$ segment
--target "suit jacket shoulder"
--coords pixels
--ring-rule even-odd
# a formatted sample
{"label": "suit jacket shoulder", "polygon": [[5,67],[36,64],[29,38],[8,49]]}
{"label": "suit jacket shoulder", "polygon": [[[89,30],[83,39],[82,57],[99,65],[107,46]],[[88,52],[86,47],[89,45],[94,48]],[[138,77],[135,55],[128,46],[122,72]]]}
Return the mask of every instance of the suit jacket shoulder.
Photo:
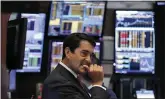
{"label": "suit jacket shoulder", "polygon": [[52,85],[50,84],[59,85],[60,84],[61,85],[66,84],[70,84],[68,83],[75,85],[79,84],[78,83],[78,80],[67,70],[62,66],[59,64],[58,65],[56,68],[57,69],[54,69],[46,79],[44,82],[44,84],[47,84]]}
{"label": "suit jacket shoulder", "polygon": [[[80,92],[80,94],[85,95],[87,97],[89,97],[88,93],[83,90],[79,84],[78,80],[67,70],[62,66],[59,63],[58,65],[51,73],[46,79],[44,82],[43,95],[47,95],[46,96],[49,94],[50,96],[50,92],[54,90],[54,89],[58,89],[62,90],[60,89],[65,88],[64,91],[68,91],[73,90],[73,91],[75,90],[76,92]],[[49,99],[48,97],[47,99]]]}

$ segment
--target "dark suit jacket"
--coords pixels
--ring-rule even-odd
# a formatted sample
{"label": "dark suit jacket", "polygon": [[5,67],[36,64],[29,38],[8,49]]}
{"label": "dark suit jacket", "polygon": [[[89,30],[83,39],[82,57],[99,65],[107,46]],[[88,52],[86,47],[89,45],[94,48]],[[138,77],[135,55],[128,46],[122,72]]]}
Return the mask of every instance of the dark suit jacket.
{"label": "dark suit jacket", "polygon": [[[89,91],[83,88],[80,84],[78,80],[67,70],[62,66],[59,63],[55,70],[52,71],[52,72],[47,78],[44,82],[43,90],[42,99],[108,99],[109,97],[108,92],[103,89],[99,87],[94,87]],[[89,94],[87,93],[90,92],[91,96],[91,98]]]}
{"label": "dark suit jacket", "polygon": [[107,90],[109,94],[109,99],[117,99],[117,97],[115,93],[114,93],[112,89],[107,89]]}

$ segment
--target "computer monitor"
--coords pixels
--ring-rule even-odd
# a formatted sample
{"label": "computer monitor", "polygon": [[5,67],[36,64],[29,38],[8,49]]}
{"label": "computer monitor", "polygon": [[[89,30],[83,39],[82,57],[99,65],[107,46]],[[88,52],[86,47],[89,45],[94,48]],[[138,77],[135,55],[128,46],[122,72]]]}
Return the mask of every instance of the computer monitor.
{"label": "computer monitor", "polygon": [[22,18],[20,19],[12,20],[8,22],[7,31],[7,35],[6,48],[7,46],[6,51],[6,61],[7,67],[9,70],[14,69],[21,69],[23,66],[24,51],[25,47],[26,32],[27,28],[26,26],[27,24],[27,20],[26,18]]}
{"label": "computer monitor", "polygon": [[10,93],[11,91],[15,91],[16,89],[16,70],[11,70],[9,74],[9,89]]}
{"label": "computer monitor", "polygon": [[42,56],[43,44],[44,38],[45,26],[46,14],[44,13],[39,13],[35,14],[29,13],[22,13],[21,16],[22,18],[26,18],[28,19],[27,30],[26,40],[24,57],[24,62],[23,67],[22,69],[18,69],[17,72],[40,72],[41,66]]}
{"label": "computer monitor", "polygon": [[136,94],[137,99],[155,99],[155,96],[153,90],[138,90],[137,89]]}
{"label": "computer monitor", "polygon": [[115,34],[115,62],[114,64],[115,68],[114,72],[117,74],[154,74],[155,72],[155,42],[154,23],[154,12],[152,11],[138,11],[134,10],[130,11],[126,10],[117,10],[115,11],[116,15]]}
{"label": "computer monitor", "polygon": [[[50,66],[51,64],[50,68],[51,66],[50,71],[53,71],[51,70],[55,69],[56,65],[57,67],[58,61],[59,63],[62,59],[63,51],[63,42],[61,41],[52,41],[51,46],[51,61]],[[94,52],[97,58],[100,59],[100,42],[96,42],[96,46],[95,47]]]}
{"label": "computer monitor", "polygon": [[51,36],[58,36],[62,35],[63,36],[68,35],[72,33],[79,32],[86,33],[89,35],[96,36],[100,36],[102,35],[102,31],[104,18],[105,13],[104,13],[106,6],[106,2],[102,1],[97,2],[97,1],[90,2],[82,1],[84,2],[78,1],[68,1],[58,2],[54,1],[51,5],[50,14],[49,26],[48,35]]}

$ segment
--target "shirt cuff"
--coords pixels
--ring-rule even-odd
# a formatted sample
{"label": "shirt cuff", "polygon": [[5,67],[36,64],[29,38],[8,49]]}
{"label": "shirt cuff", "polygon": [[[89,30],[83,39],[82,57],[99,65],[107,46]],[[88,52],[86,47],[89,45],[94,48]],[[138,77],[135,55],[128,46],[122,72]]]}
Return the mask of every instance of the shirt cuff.
{"label": "shirt cuff", "polygon": [[106,90],[106,88],[100,85],[90,85],[88,88],[89,90],[94,87],[100,87],[105,90]]}

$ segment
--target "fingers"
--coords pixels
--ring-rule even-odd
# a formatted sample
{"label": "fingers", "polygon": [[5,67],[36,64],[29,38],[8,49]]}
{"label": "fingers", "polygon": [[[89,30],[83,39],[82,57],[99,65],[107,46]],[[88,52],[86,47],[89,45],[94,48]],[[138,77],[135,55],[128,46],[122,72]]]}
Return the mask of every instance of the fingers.
{"label": "fingers", "polygon": [[89,71],[92,72],[102,72],[103,71],[103,67],[96,64],[93,64],[95,65],[91,65],[89,68]]}
{"label": "fingers", "polygon": [[102,85],[103,80],[104,76],[103,67],[96,64],[92,64],[94,65],[90,65],[88,74],[91,79],[92,79],[91,83],[94,85]]}
{"label": "fingers", "polygon": [[89,72],[102,72],[103,71],[103,67],[96,64],[88,66],[87,65],[83,65],[84,68]]}
{"label": "fingers", "polygon": [[85,65],[82,66],[88,71],[90,71],[90,70],[89,66]]}

